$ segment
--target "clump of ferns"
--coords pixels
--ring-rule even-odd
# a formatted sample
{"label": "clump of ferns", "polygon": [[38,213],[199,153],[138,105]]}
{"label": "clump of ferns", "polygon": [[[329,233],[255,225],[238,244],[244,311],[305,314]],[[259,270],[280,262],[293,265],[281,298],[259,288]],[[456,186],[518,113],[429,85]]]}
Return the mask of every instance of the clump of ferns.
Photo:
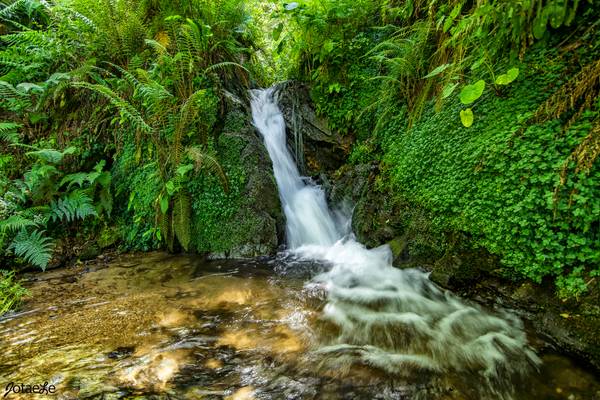
{"label": "clump of ferns", "polygon": [[442,3],[418,1],[405,3],[392,0],[386,0],[380,18],[389,25],[378,28],[387,38],[366,54],[380,66],[380,74],[372,79],[382,81],[381,88],[374,103],[363,112],[378,111],[376,130],[379,130],[399,103],[404,103],[407,107],[409,128],[420,117],[427,102],[434,97],[436,109],[440,109],[444,101],[464,79],[465,74],[484,66],[494,82],[493,63],[510,53],[522,57],[525,50],[534,40],[542,38],[546,32],[548,25],[555,28],[572,23],[580,7],[579,2],[562,2],[558,8],[556,0],[537,0],[526,6],[520,3],[502,2],[480,2],[474,3],[463,0]]}
{"label": "clump of ferns", "polygon": [[103,170],[105,163],[100,161],[91,172],[81,172],[70,174],[64,174],[59,167],[63,160],[77,151],[73,146],[61,151],[50,149],[35,149],[30,146],[22,146],[33,149],[25,154],[35,160],[30,170],[25,173],[22,179],[14,180],[9,190],[3,196],[3,202],[10,205],[0,221],[0,236],[1,240],[0,247],[5,247],[30,264],[45,269],[52,257],[55,243],[50,231],[56,230],[77,220],[84,220],[89,217],[97,217],[104,212],[109,216],[112,209],[112,197],[110,191],[111,175]]}
{"label": "clump of ferns", "polygon": [[109,65],[119,74],[104,70],[107,79],[99,79],[98,83],[76,82],[73,86],[90,90],[107,99],[119,112],[122,121],[130,126],[136,134],[137,150],[136,158],[141,161],[141,151],[145,144],[151,144],[155,161],[159,167],[159,173],[163,188],[156,200],[157,224],[162,239],[170,250],[174,249],[175,238],[184,249],[188,250],[191,237],[190,217],[191,213],[191,202],[185,184],[191,170],[208,172],[216,175],[227,191],[227,177],[215,155],[208,147],[209,135],[217,120],[219,101],[223,94],[218,91],[220,79],[210,75],[215,71],[231,66],[244,71],[243,67],[230,62],[212,65],[202,69],[206,61],[201,57],[208,44],[192,39],[201,33],[198,26],[188,21],[178,29],[174,28],[174,19],[171,25],[170,41],[167,45],[153,40],[146,41],[157,53],[157,62],[148,70],[138,69],[132,72],[113,64]]}

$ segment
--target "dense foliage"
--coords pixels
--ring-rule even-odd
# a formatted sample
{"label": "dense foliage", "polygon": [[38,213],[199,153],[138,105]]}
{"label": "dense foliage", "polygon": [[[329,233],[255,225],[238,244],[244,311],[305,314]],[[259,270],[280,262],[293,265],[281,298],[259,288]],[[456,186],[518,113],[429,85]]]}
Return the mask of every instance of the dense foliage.
{"label": "dense foliage", "polygon": [[[211,246],[200,245],[192,236],[230,196],[238,196],[243,172],[229,162],[222,166],[219,153],[219,134],[222,129],[227,93],[245,96],[252,73],[253,37],[249,11],[244,3],[229,0],[211,1],[66,0],[51,3],[41,0],[8,0],[0,2],[0,152],[0,262],[13,267],[32,265],[43,268],[61,263],[65,256],[82,254],[81,248],[91,241],[103,246],[121,242],[125,248],[144,250],[162,248],[212,250],[220,237],[204,238]],[[213,199],[203,206],[198,205],[205,193],[212,193]],[[236,202],[224,208],[240,207]]]}
{"label": "dense foliage", "polygon": [[436,232],[461,232],[473,238],[473,246],[481,246],[501,258],[507,276],[531,278],[539,283],[546,276],[555,277],[561,296],[579,295],[598,283],[600,259],[600,173],[596,162],[600,149],[600,63],[599,9],[593,2],[538,0],[513,2],[491,1],[398,2],[394,1],[304,1],[289,3],[276,14],[284,24],[273,34],[274,47],[293,62],[280,65],[294,77],[310,82],[318,111],[328,118],[332,127],[357,138],[349,163],[377,163],[382,173],[377,182],[382,195],[391,194],[432,216],[429,229]]}
{"label": "dense foliage", "polygon": [[[249,240],[259,221],[244,213],[253,200],[243,195],[249,172],[240,158],[245,144],[234,134],[244,128],[244,116],[228,113],[231,94],[243,99],[249,87],[292,78],[309,82],[318,113],[328,118],[330,127],[355,139],[348,164],[378,164],[378,189],[421,209],[437,232],[461,232],[502,260],[506,275],[533,279],[554,278],[563,297],[585,293],[600,275],[600,200],[597,158],[600,151],[600,62],[599,9],[591,0],[559,0],[485,1],[305,0],[295,2],[210,0],[0,0],[0,262],[5,270],[58,265],[91,242],[103,247],[117,244],[128,250],[160,249],[224,253]],[[3,273],[2,288],[14,288],[1,304],[15,305],[22,291],[10,273]]]}

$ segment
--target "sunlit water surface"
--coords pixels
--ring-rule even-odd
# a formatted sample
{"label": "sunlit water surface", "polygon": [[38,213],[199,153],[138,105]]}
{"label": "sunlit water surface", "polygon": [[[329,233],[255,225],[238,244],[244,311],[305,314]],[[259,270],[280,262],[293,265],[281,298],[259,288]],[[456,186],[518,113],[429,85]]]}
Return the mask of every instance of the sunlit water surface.
{"label": "sunlit water surface", "polygon": [[[109,264],[58,270],[31,277],[28,285],[32,295],[20,313],[9,315],[0,320],[0,397],[7,382],[31,384],[48,382],[57,386],[56,398],[85,398],[106,399],[129,398],[214,399],[449,399],[479,400],[486,398],[480,371],[427,371],[416,366],[392,373],[360,359],[336,355],[333,363],[331,354],[320,350],[339,334],[338,328],[322,316],[327,297],[317,286],[304,284],[326,266],[279,259],[269,259],[233,262],[205,262],[195,257],[158,254],[123,256]],[[598,398],[600,386],[594,377],[564,357],[542,352],[540,371],[532,370],[525,380],[498,383],[499,393],[505,385],[516,399],[550,399],[587,400]],[[7,398],[32,398],[28,395],[10,394]],[[534,344],[540,341],[530,337]]]}

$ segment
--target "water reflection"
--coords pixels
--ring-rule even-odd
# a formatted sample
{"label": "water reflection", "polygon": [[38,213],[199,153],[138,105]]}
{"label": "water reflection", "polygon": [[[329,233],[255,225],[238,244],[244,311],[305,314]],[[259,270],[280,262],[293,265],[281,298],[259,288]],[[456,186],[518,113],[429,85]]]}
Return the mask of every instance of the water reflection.
{"label": "water reflection", "polygon": [[[32,296],[21,313],[7,316],[0,321],[0,386],[9,382],[38,383],[49,382],[57,386],[58,398],[133,398],[137,397],[203,399],[445,399],[481,400],[469,374],[389,374],[369,364],[339,364],[344,352],[335,354],[336,363],[330,363],[331,354],[316,351],[331,327],[320,318],[324,302],[323,292],[303,285],[313,267],[305,266],[304,274],[288,275],[273,259],[231,263],[204,263],[195,258],[153,254],[143,256],[124,256],[108,267],[94,266],[87,273],[83,268],[54,271],[39,275],[29,284]],[[545,355],[543,369],[517,388],[517,399],[593,399],[600,389],[597,381],[566,359],[555,355]],[[9,398],[29,398],[24,395],[11,394]]]}

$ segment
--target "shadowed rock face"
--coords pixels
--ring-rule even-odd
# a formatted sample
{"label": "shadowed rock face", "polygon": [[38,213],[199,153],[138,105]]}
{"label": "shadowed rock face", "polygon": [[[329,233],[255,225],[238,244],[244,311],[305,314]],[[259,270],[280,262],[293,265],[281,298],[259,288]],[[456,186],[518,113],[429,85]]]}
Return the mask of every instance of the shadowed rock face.
{"label": "shadowed rock face", "polygon": [[242,198],[242,204],[232,219],[222,222],[232,225],[230,229],[238,239],[228,251],[212,253],[208,257],[212,259],[255,257],[274,254],[283,240],[283,227],[285,223],[281,209],[277,188],[273,175],[271,161],[259,135],[253,126],[249,107],[248,99],[241,99],[232,94],[227,95],[227,112],[224,129],[218,141],[224,146],[231,145],[241,149],[239,160],[244,172],[246,181]]}
{"label": "shadowed rock face", "polygon": [[285,120],[288,140],[288,146],[302,174],[310,176],[314,176],[335,170],[342,166],[346,159],[350,142],[349,138],[345,138],[329,129],[326,121],[316,115],[308,88],[301,83],[292,81],[277,84],[276,89],[277,101]]}

